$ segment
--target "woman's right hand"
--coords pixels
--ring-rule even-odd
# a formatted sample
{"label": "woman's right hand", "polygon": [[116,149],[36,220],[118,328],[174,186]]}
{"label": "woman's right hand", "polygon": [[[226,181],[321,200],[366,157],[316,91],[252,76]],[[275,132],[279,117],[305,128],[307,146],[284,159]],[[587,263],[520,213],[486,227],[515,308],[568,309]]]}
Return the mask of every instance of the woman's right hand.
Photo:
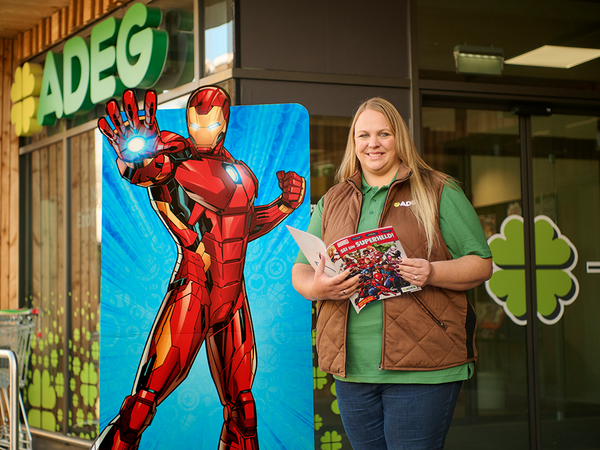
{"label": "woman's right hand", "polygon": [[350,277],[351,273],[349,269],[331,277],[324,272],[326,259],[322,254],[321,259],[316,271],[310,265],[302,264],[295,264],[292,270],[292,278],[295,289],[303,296],[308,299],[313,301],[320,300],[346,300],[359,289],[359,274]]}

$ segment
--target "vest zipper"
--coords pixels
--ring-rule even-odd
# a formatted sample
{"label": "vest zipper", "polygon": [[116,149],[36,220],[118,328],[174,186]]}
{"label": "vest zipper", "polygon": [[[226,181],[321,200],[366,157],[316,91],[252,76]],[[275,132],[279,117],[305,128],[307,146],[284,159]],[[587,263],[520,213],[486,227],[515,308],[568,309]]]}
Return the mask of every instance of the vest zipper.
{"label": "vest zipper", "polygon": [[415,299],[416,299],[426,312],[439,326],[445,330],[447,327],[447,325],[436,317],[418,297],[415,293],[412,293]]}
{"label": "vest zipper", "polygon": [[[382,220],[387,206],[388,207],[387,203],[390,192],[395,185],[405,181],[409,178],[407,177],[401,180],[396,180],[390,184],[385,197],[384,202],[384,206],[380,216],[378,220],[378,227],[381,227]],[[385,329],[382,330],[382,350],[380,362],[378,365],[378,371],[384,370],[382,368],[382,360],[383,360],[385,340],[383,336],[385,335]],[[383,317],[385,318],[385,303],[383,303]],[[382,324],[384,329],[385,327],[385,319],[382,320]]]}
{"label": "vest zipper", "polygon": [[[385,212],[386,207],[389,207],[387,203],[390,192],[395,185],[405,181],[409,178],[412,173],[412,171],[410,175],[400,180],[396,180],[391,183],[386,193],[384,201],[384,207],[378,221],[378,227],[381,227],[382,220]],[[381,359],[378,368],[379,371],[383,370],[382,367],[382,360],[383,360],[385,340],[383,336],[385,335],[385,330],[383,330],[382,335],[382,348]],[[383,303],[383,316],[385,317],[385,303]],[[385,319],[383,321],[383,328],[385,328]]]}

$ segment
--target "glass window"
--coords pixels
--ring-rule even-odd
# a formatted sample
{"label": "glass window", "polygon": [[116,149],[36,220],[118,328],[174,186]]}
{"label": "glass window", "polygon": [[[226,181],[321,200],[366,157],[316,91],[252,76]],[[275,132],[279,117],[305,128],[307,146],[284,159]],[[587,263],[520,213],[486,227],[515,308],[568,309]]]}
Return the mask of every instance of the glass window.
{"label": "glass window", "polygon": [[[500,83],[531,84],[534,77],[550,87],[556,85],[550,80],[562,80],[572,87],[591,89],[589,83],[597,83],[600,78],[600,57],[569,68],[555,68],[504,64],[501,77],[474,73],[456,74],[454,51],[455,46],[484,47],[503,51],[505,61],[540,48],[544,45],[600,49],[600,35],[597,31],[599,27],[600,3],[583,0],[532,0],[525,2],[492,2],[470,1],[449,2],[442,0],[417,0],[418,28],[418,55],[421,78],[428,78]],[[553,55],[552,60],[558,63],[558,57]],[[474,54],[471,50],[465,53]]]}
{"label": "glass window", "polygon": [[70,169],[70,299],[69,385],[72,390],[68,413],[68,432],[78,436],[94,437],[98,427],[99,375],[100,274],[101,236],[101,146],[95,144],[100,134],[98,130],[85,133],[70,139],[69,165]]}
{"label": "glass window", "polygon": [[39,325],[40,338],[32,340],[32,353],[25,399],[27,404],[29,422],[32,427],[53,431],[64,431],[65,402],[68,395],[68,377],[65,371],[69,338],[67,331],[69,288],[67,284],[68,275],[67,218],[65,158],[65,150],[62,142],[41,149],[22,157],[21,164],[26,166],[26,186],[21,191],[21,201],[27,206],[21,220],[27,224],[22,228],[26,231],[19,237],[26,242],[27,254],[20,256],[25,259],[26,273],[21,276],[21,295],[25,296],[26,305],[40,310]]}
{"label": "glass window", "polygon": [[160,28],[168,33],[169,43],[165,65],[158,81],[152,88],[159,93],[184,85],[194,80],[194,36],[193,31],[194,27],[193,2],[189,0],[156,0],[147,6],[154,8],[159,8],[163,14]]}
{"label": "glass window", "polygon": [[95,143],[97,132],[90,131],[69,139],[66,151],[61,142],[33,152],[22,157],[24,181],[21,198],[25,227],[21,237],[26,243],[25,272],[22,276],[22,289],[27,305],[40,310],[40,338],[33,341],[32,356],[26,398],[30,425],[47,431],[68,433],[83,438],[90,439],[96,436],[98,424],[98,392],[100,269],[101,164]]}
{"label": "glass window", "polygon": [[205,53],[205,76],[233,67],[233,4],[232,0],[206,0],[204,3],[204,31]]}
{"label": "glass window", "polygon": [[346,147],[348,135],[351,123],[351,117],[317,116],[311,115],[310,120],[311,195],[311,204],[316,204],[318,201],[334,183],[334,178],[336,171],[340,164]]}

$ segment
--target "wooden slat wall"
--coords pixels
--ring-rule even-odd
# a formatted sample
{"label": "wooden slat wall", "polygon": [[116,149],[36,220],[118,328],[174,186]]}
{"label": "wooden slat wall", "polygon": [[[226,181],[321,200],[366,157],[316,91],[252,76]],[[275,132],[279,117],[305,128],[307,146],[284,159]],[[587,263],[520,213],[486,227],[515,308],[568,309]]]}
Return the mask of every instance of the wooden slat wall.
{"label": "wooden slat wall", "polygon": [[[86,337],[89,329],[90,279],[90,243],[91,239],[90,232],[91,213],[90,200],[89,160],[90,150],[90,143],[93,147],[93,133],[85,133],[81,135],[80,146],[80,219],[79,223],[80,227],[80,259],[81,267],[80,298],[78,303],[73,303],[73,309],[78,308],[77,315],[79,320],[80,340],[76,345],[82,349],[89,351],[91,344]],[[81,402],[79,409],[83,411],[83,421],[75,423],[72,431],[77,433],[80,428],[85,428],[88,413],[94,413],[93,409]],[[86,362],[90,362],[89,359],[83,351],[79,352],[82,370]],[[81,376],[77,378],[78,386],[82,385],[83,381]],[[74,418],[76,412],[74,407]],[[76,316],[71,320],[75,321]]]}
{"label": "wooden slat wall", "polygon": [[18,160],[18,139],[14,132],[14,128],[10,121],[10,111],[11,107],[10,94],[13,74],[16,67],[15,54],[16,40],[6,39],[0,39],[0,72],[2,76],[0,87],[0,225],[0,309],[15,309],[19,306],[18,291],[18,269],[19,265],[18,254],[18,200],[19,179]]}
{"label": "wooden slat wall", "polygon": [[36,151],[31,156],[31,174],[32,186],[31,203],[36,206],[31,208],[31,238],[32,240],[31,247],[32,293],[31,301],[36,308],[40,308],[42,287],[41,284],[41,267],[42,263],[41,256],[41,220],[40,215],[41,211],[39,206],[41,202],[41,169],[40,165],[41,151]]}
{"label": "wooden slat wall", "polygon": [[40,19],[37,26],[20,34],[16,41],[16,50],[18,59],[22,61],[43,52],[52,45],[68,37],[83,27],[92,22],[99,19],[107,13],[118,7],[130,2],[132,0],[71,0],[69,6],[65,7],[46,18]]}
{"label": "wooden slat wall", "polygon": [[[56,145],[57,153],[57,174],[56,172],[58,194],[56,201],[57,206],[58,242],[58,249],[57,253],[58,261],[58,267],[57,278],[58,290],[57,309],[53,315],[52,331],[55,337],[54,342],[49,345],[57,351],[60,356],[60,361],[55,368],[51,369],[51,374],[55,376],[59,374],[65,375],[64,372],[65,365],[63,360],[68,357],[63,351],[68,348],[67,317],[69,295],[66,282],[67,268],[67,240],[60,237],[66,236],[66,221],[70,219],[66,216],[66,210],[67,200],[65,195],[66,183],[66,158],[62,141]],[[56,402],[55,410],[57,419],[56,429],[65,432],[64,421],[59,420],[58,412],[64,408],[65,400],[69,396],[64,396]]]}
{"label": "wooden slat wall", "polygon": [[[82,302],[81,300],[83,292],[82,286],[85,282],[86,275],[82,271],[82,267],[84,263],[81,258],[81,217],[83,212],[81,208],[81,196],[82,188],[80,167],[82,154],[81,147],[81,135],[71,138],[71,159],[70,163],[71,171],[71,183],[70,187],[71,193],[71,301],[71,330],[81,330],[82,324],[80,311]],[[77,406],[70,404],[71,411],[69,412],[68,429],[73,429],[77,422]],[[69,366],[70,370],[69,378],[75,380],[79,379],[79,372],[75,373],[74,367],[71,363]],[[71,341],[69,347],[76,347],[78,351],[82,342],[75,342]],[[78,352],[74,352],[74,355],[78,356]],[[79,430],[75,426],[76,434]]]}

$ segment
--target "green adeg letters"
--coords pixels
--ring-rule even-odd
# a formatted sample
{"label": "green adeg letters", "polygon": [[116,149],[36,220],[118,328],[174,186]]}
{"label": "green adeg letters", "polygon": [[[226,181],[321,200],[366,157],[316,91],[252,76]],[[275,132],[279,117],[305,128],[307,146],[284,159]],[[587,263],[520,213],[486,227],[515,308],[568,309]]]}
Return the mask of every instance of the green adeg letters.
{"label": "green adeg letters", "polygon": [[82,37],[76,36],[66,41],[62,54],[49,51],[46,56],[37,117],[37,122],[41,125],[54,125],[57,119],[71,116],[78,111],[88,111],[96,104],[121,94],[125,88],[148,87],[154,85],[160,76],[166,61],[168,45],[168,32],[156,29],[161,22],[161,10],[154,8],[149,8],[144,4],[136,3],[128,9],[121,21],[112,17],[95,26],[92,31],[89,46]]}

